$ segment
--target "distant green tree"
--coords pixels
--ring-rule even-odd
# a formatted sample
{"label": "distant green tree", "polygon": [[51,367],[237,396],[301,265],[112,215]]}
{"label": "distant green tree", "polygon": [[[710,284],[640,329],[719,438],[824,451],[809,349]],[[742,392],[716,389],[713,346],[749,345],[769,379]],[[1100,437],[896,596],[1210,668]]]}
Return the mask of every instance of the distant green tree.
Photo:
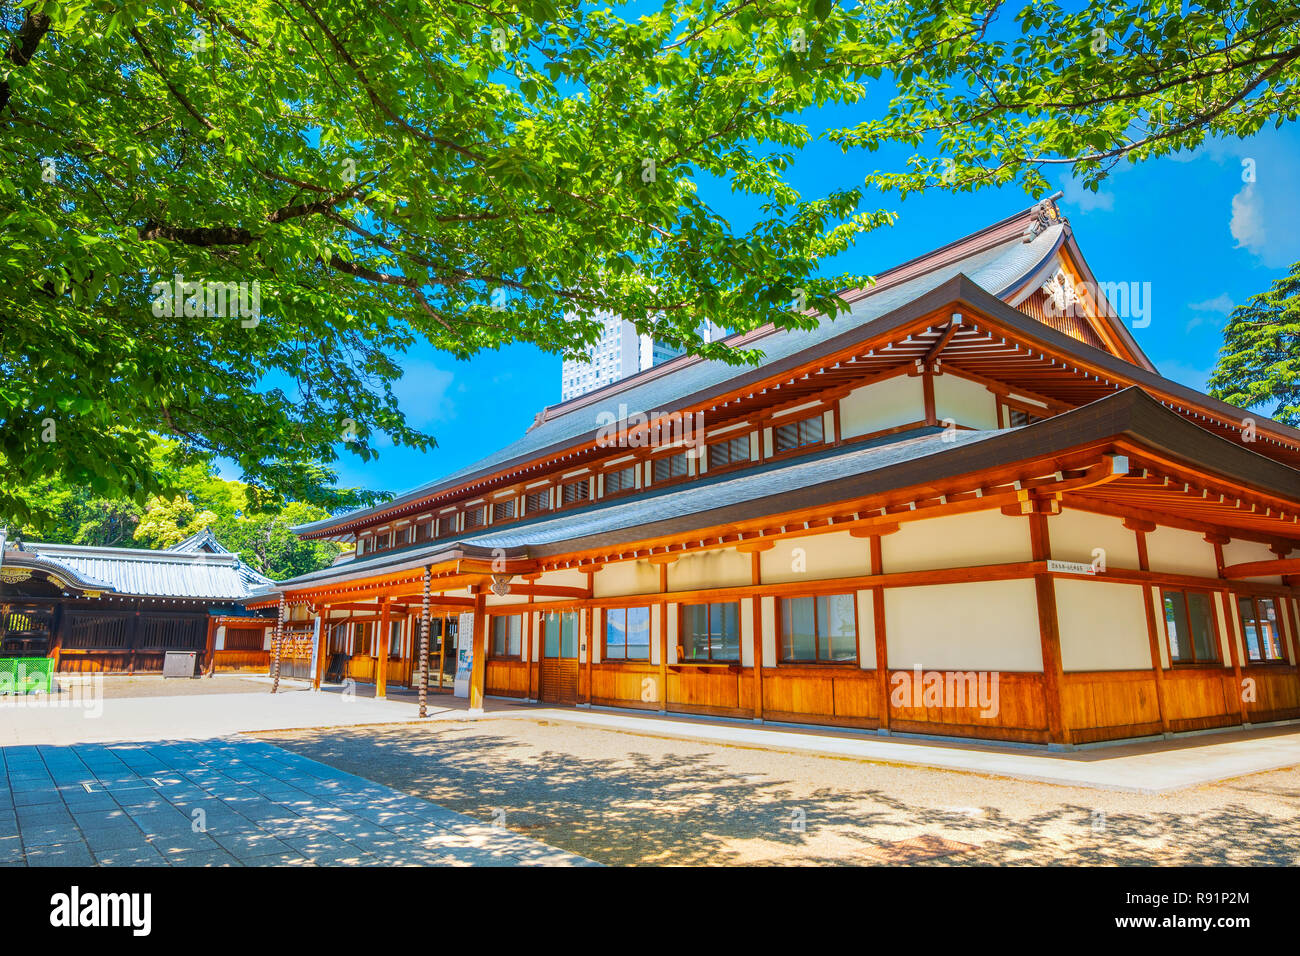
{"label": "distant green tree", "polygon": [[1260,408],[1280,422],[1300,428],[1300,262],[1286,276],[1276,281],[1268,291],[1257,295],[1233,311],[1224,330],[1224,345],[1209,384],[1212,396],[1243,408]]}

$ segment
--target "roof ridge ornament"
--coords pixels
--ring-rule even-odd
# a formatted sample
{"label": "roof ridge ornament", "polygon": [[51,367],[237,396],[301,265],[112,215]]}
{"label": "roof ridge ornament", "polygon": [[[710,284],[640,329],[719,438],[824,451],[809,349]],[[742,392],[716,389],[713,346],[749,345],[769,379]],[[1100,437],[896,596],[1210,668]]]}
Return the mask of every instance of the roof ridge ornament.
{"label": "roof ridge ornament", "polygon": [[1056,204],[1056,200],[1062,197],[1063,191],[1058,191],[1030,208],[1034,218],[1022,235],[1022,242],[1030,243],[1048,227],[1066,221]]}

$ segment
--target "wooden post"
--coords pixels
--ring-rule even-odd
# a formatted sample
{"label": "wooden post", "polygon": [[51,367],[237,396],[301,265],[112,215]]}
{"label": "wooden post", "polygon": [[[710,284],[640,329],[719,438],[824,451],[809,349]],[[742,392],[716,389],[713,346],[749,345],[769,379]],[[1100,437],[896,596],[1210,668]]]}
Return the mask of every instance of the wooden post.
{"label": "wooden post", "polygon": [[214,671],[215,639],[215,635],[217,624],[217,618],[209,614],[207,632],[205,640],[204,662],[202,670],[210,677]]}
{"label": "wooden post", "polygon": [[[1064,720],[1061,695],[1063,676],[1056,598],[1053,578],[1048,572],[1034,575],[1043,665],[1045,706],[1047,714],[1049,742],[1067,745],[1072,741]],[[1051,552],[1046,516],[1038,511],[1029,515],[1032,557],[1035,562],[1049,561]]]}
{"label": "wooden post", "polygon": [[[1143,582],[1142,586],[1147,622],[1149,645],[1156,686],[1156,695],[1162,733],[1170,736],[1171,730],[1166,699],[1167,691],[1163,664],[1159,646],[1157,612],[1149,581]],[[1150,571],[1145,530],[1135,529],[1139,567],[1144,572]]]}
{"label": "wooden post", "polygon": [[286,594],[282,593],[280,599],[276,626],[272,642],[273,663],[272,686],[272,693],[277,693],[280,679],[283,630],[287,608]]}
{"label": "wooden post", "polygon": [[419,684],[418,689],[419,717],[423,718],[427,716],[428,651],[429,612],[430,596],[430,582],[431,574],[430,567],[426,566],[423,573],[422,600],[420,620],[419,643],[418,657],[419,661]]}
{"label": "wooden post", "polygon": [[[763,644],[761,603],[763,598],[756,593],[752,597],[752,634],[754,669],[754,721],[760,723],[763,719]],[[761,585],[761,553],[754,550],[751,554],[751,582],[756,588]]]}
{"label": "wooden post", "polygon": [[[890,711],[888,657],[884,595],[884,587],[872,587],[876,680],[878,692],[878,730],[888,733],[890,729]],[[881,535],[873,535],[869,538],[871,562],[871,573],[875,575],[883,574],[883,553]]]}
{"label": "wooden post", "polygon": [[320,626],[315,673],[313,677],[313,689],[319,691],[323,682],[323,677],[326,671],[328,651],[330,643],[330,614],[329,605],[324,605],[319,612]]}
{"label": "wooden post", "polygon": [[473,621],[471,638],[472,642],[472,664],[469,694],[469,712],[481,712],[483,708],[486,666],[486,617],[484,613],[485,596],[480,586],[474,596]]}
{"label": "wooden post", "polygon": [[[668,647],[668,604],[666,600],[660,602],[659,629],[660,661],[659,670],[659,700],[661,713],[667,713],[667,669]],[[667,565],[659,565],[660,593],[665,595],[668,589],[667,574]]]}
{"label": "wooden post", "polygon": [[[585,700],[586,706],[590,708],[592,700],[592,684],[595,641],[594,626],[595,616],[591,607],[587,606],[583,609],[586,640],[586,658],[585,662],[586,678],[586,691]],[[588,581],[592,580],[589,575]]]}
{"label": "wooden post", "polygon": [[389,659],[390,599],[385,597],[380,599],[380,609],[379,634],[376,641],[376,668],[375,695],[376,699],[386,698],[388,657]]}

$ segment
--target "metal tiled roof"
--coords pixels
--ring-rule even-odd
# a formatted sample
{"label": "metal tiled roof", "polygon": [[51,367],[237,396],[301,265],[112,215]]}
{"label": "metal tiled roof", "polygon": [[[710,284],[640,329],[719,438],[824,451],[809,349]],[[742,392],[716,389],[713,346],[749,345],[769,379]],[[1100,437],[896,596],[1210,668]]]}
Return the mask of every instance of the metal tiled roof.
{"label": "metal tiled roof", "polygon": [[[294,587],[339,577],[357,577],[369,571],[394,571],[418,567],[454,550],[468,548],[486,552],[499,548],[513,553],[607,533],[627,532],[653,522],[685,518],[740,504],[755,504],[769,498],[775,502],[790,492],[876,471],[900,463],[943,454],[1008,432],[962,430],[945,436],[943,429],[929,427],[853,447],[820,452],[794,461],[757,466],[741,473],[709,477],[658,492],[650,491],[631,500],[596,504],[553,517],[512,523],[509,527],[353,561],[280,582],[279,588]],[[768,510],[778,513],[780,504],[773,503]]]}
{"label": "metal tiled roof", "polygon": [[[304,533],[349,521],[369,513],[380,513],[402,504],[445,490],[555,445],[596,433],[603,413],[629,416],[657,411],[668,412],[680,406],[682,397],[708,391],[724,392],[729,382],[752,370],[717,361],[689,360],[667,374],[641,373],[566,404],[572,407],[546,418],[519,439],[491,455],[434,482],[419,487],[373,507],[295,527],[295,532]],[[825,318],[813,329],[775,330],[746,344],[762,351],[765,363],[795,355],[900,308],[961,273],[986,290],[999,297],[1032,273],[1055,252],[1066,228],[1062,222],[1046,227],[1028,243],[1019,235],[906,280],[867,291],[854,302],[849,312],[831,319]]]}
{"label": "metal tiled roof", "polygon": [[99,582],[116,593],[135,596],[239,600],[271,583],[269,579],[250,568],[234,553],[215,554],[204,552],[169,551],[72,545],[25,541],[23,549],[75,573],[78,577]]}

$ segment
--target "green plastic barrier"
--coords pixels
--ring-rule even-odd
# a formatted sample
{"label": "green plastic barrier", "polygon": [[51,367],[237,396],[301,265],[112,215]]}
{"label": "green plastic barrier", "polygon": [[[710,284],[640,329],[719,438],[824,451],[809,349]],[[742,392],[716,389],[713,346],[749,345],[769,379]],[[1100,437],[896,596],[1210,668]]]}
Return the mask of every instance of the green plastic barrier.
{"label": "green plastic barrier", "polygon": [[52,685],[53,660],[45,657],[13,657],[0,659],[0,694],[8,694],[41,692],[50,693]]}

